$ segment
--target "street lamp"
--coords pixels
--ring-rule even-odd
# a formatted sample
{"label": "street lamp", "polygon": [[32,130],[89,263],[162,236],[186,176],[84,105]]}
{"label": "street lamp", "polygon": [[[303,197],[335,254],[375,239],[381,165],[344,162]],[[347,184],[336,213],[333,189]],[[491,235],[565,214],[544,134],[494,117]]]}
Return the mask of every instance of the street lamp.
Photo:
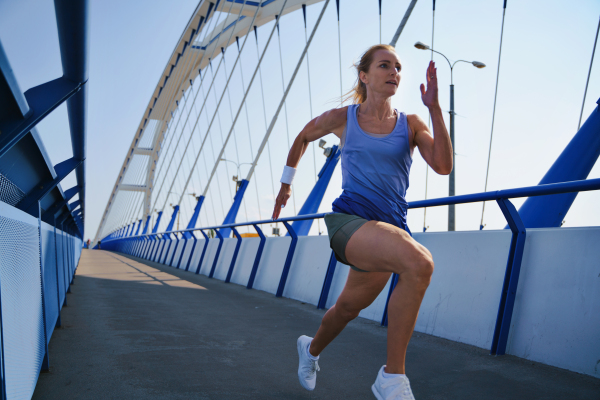
{"label": "street lamp", "polygon": [[[449,176],[449,196],[455,196],[455,163],[454,150],[455,146],[454,135],[454,118],[455,114],[454,109],[454,96],[453,73],[453,69],[456,64],[460,62],[469,63],[479,69],[486,67],[484,63],[476,61],[457,60],[452,64],[445,55],[437,51],[432,49],[427,45],[421,42],[417,42],[413,45],[418,49],[425,50],[429,50],[443,56],[449,64],[451,72],[450,97],[450,108],[449,112],[450,116],[450,135],[453,151],[453,168]],[[455,231],[455,205],[449,205],[448,222],[448,231]]]}
{"label": "street lamp", "polygon": [[241,165],[246,165],[244,164],[252,165],[252,163],[239,163],[239,164],[231,160],[225,159],[226,158],[221,158],[220,161],[224,161],[233,163],[236,167],[238,172],[238,175],[233,176],[232,179],[235,183],[236,181],[236,191],[238,190],[240,185],[241,185],[241,180],[239,180],[239,176],[241,175],[240,168]]}

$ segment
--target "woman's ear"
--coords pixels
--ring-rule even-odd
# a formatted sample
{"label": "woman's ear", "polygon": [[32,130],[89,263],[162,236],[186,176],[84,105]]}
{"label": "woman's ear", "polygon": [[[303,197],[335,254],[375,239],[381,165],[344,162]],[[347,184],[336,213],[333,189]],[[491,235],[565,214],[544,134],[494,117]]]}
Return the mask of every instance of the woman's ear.
{"label": "woman's ear", "polygon": [[365,72],[361,71],[359,73],[359,80],[365,84],[368,84],[368,78]]}

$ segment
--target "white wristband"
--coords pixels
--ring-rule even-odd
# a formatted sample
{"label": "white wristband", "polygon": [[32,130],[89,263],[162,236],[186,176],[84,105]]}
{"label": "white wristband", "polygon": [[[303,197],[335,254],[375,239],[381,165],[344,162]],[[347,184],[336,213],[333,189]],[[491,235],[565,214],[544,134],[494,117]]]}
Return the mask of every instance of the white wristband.
{"label": "white wristband", "polygon": [[296,172],[296,168],[290,167],[286,165],[285,167],[284,165],[284,169],[280,182],[283,183],[291,185],[293,181]]}

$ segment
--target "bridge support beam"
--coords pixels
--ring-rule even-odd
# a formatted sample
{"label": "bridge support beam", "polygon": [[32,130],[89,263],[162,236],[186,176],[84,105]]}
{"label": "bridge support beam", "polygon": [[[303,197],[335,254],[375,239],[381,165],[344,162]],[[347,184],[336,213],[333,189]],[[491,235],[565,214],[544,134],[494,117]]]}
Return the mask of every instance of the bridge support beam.
{"label": "bridge support beam", "polygon": [[[188,232],[183,232],[182,239],[184,239],[184,243],[176,268],[179,269],[188,243],[188,240],[194,238],[194,245],[191,251],[190,256],[190,260],[193,253],[195,247],[197,239],[192,233]],[[191,229],[195,227],[205,196],[201,196],[197,197],[197,203],[194,210],[193,214],[186,228],[187,229]],[[174,256],[177,249],[177,245],[172,255]],[[189,267],[189,261],[186,268],[186,272]]]}
{"label": "bridge support beam", "polygon": [[[303,215],[317,213],[322,200],[334,171],[340,159],[341,152],[335,144],[330,150],[330,154],[324,164],[318,175],[318,180],[306,200],[299,212],[298,215]],[[308,235],[313,222],[312,218],[311,220],[299,221],[292,222],[292,227],[298,236],[304,236]],[[289,232],[285,235],[288,236]]]}
{"label": "bridge support beam", "polygon": [[[146,224],[145,222],[144,228],[142,232],[142,235],[145,235],[147,233],[151,216],[149,214],[146,219]],[[161,214],[162,213],[159,213],[159,219]]]}
{"label": "bridge support beam", "polygon": [[[249,183],[249,180],[243,179],[240,184],[234,197],[234,201],[223,222],[223,225],[235,223],[238,212],[246,190]],[[220,230],[222,238],[227,238],[231,235],[231,228],[224,228]]]}
{"label": "bridge support beam", "polygon": [[[166,232],[170,232],[173,228],[179,209],[179,205],[175,205],[174,207],[173,205],[173,211],[171,219],[165,231]],[[167,234],[162,238],[167,238],[162,240],[168,240],[169,242],[168,247],[166,243],[165,243],[157,261],[160,262],[161,259],[165,249],[167,246],[167,250],[165,256],[165,261],[166,261],[170,247],[172,243],[171,234]]]}
{"label": "bridge support beam", "polygon": [[136,228],[135,236],[138,236],[139,234],[140,229],[143,221],[143,219],[140,219],[138,223],[137,230]]}
{"label": "bridge support beam", "polygon": [[[594,110],[539,183],[539,185],[586,179],[600,155],[600,106]],[[519,213],[525,227],[532,228],[560,227],[578,192],[534,197],[529,197],[520,208]],[[600,99],[596,102],[600,104]]]}

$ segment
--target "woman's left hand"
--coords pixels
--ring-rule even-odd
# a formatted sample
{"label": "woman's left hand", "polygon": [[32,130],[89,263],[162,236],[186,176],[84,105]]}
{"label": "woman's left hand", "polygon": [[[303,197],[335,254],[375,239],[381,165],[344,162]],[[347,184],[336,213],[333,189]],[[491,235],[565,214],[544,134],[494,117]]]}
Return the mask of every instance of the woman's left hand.
{"label": "woman's left hand", "polygon": [[421,95],[423,103],[426,107],[430,108],[435,107],[439,107],[438,94],[437,74],[437,70],[433,61],[430,61],[427,71],[426,75],[427,89],[423,83],[420,86]]}

